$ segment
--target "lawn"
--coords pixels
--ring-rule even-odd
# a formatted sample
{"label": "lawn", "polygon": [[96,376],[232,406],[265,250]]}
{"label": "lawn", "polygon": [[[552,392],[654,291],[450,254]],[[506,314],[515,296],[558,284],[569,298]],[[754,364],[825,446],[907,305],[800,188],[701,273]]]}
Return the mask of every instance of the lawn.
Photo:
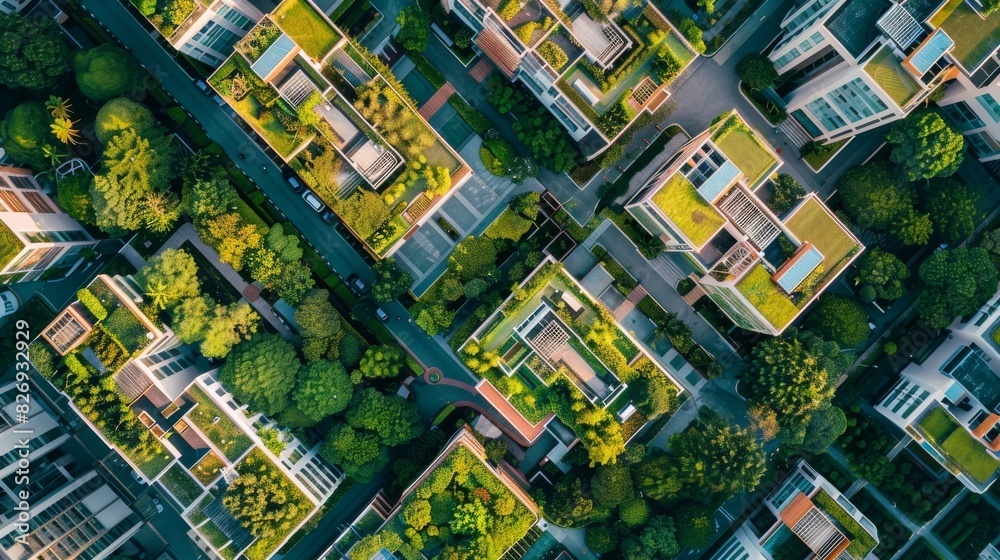
{"label": "lawn", "polygon": [[227,544],[230,540],[212,521],[209,521],[197,529],[206,539],[211,545],[217,549]]}
{"label": "lawn", "polygon": [[192,478],[187,473],[179,464],[175,464],[168,470],[164,474],[159,480],[180,502],[184,508],[188,506],[204,492],[203,488]]}
{"label": "lawn", "polygon": [[[765,177],[778,162],[742,120],[738,120],[736,125],[727,122],[722,125],[712,139],[718,147],[743,173],[748,179],[748,183],[753,186]],[[735,114],[729,119],[739,119]]]}
{"label": "lawn", "polygon": [[958,425],[948,412],[942,408],[936,407],[919,422],[919,426],[928,436],[933,442],[938,443],[942,442],[958,428]]}
{"label": "lawn", "polygon": [[140,456],[133,454],[132,450],[124,446],[119,446],[120,450],[139,467],[140,471],[149,479],[155,478],[161,472],[175,459],[157,440],[156,445],[156,451],[151,453],[147,456]]}
{"label": "lawn", "polygon": [[285,0],[274,12],[272,17],[285,33],[311,57],[318,60],[323,58],[337,43],[341,37],[322,14],[316,11],[308,2],[301,0]]}
{"label": "lawn", "polygon": [[802,157],[814,171],[818,171],[831,159],[838,154],[842,147],[846,144],[848,140],[841,140],[828,145],[824,151],[813,151]]}
{"label": "lawn", "polygon": [[1000,461],[996,460],[986,449],[982,443],[971,436],[965,429],[958,428],[939,445],[944,452],[962,468],[965,472],[979,483],[985,483],[995,474],[1000,466]]}
{"label": "lawn", "polygon": [[888,47],[884,47],[881,51],[872,58],[865,66],[865,71],[874,79],[899,107],[903,108],[921,90],[920,86],[901,65],[892,50]]}
{"label": "lawn", "polygon": [[825,491],[822,490],[813,497],[814,504],[836,521],[848,534],[846,535],[851,541],[847,549],[848,553],[856,559],[864,559],[877,543],[847,511],[842,507]]}
{"label": "lawn", "polygon": [[18,255],[25,245],[17,237],[5,224],[0,223],[0,268],[5,267],[12,259]]}
{"label": "lawn", "polygon": [[932,26],[940,26],[953,40],[955,44],[952,54],[970,73],[986,57],[992,53],[1000,42],[1000,13],[994,13],[984,19],[980,17],[976,11],[963,0],[950,0],[930,22]]}
{"label": "lawn", "polygon": [[211,484],[220,474],[219,470],[227,465],[218,457],[215,451],[212,451],[206,455],[197,463],[193,466],[190,472],[203,484],[207,486]]}
{"label": "lawn", "polygon": [[653,195],[652,201],[696,247],[701,247],[710,240],[715,233],[723,226],[725,220],[714,207],[699,195],[692,183],[680,173],[675,173],[666,184]]}
{"label": "lawn", "polygon": [[266,112],[265,117],[259,119],[254,116],[260,112],[260,104],[252,94],[239,101],[235,101],[231,97],[227,99],[245,121],[250,123],[267,142],[279,155],[286,157],[308,139],[301,139],[287,131],[277,118],[272,111]]}
{"label": "lawn", "polygon": [[759,264],[739,282],[736,287],[759,312],[775,327],[779,330],[784,327],[795,317],[800,310],[787,296],[783,294],[772,280],[770,273],[761,265]]}
{"label": "lawn", "polygon": [[[248,449],[253,445],[251,438],[244,433],[198,386],[192,386],[186,393],[199,404],[188,413],[188,419],[204,433],[225,455],[231,461],[235,461]],[[220,419],[213,424],[214,418]]]}
{"label": "lawn", "polygon": [[797,237],[800,242],[810,242],[818,249],[823,256],[822,264],[826,278],[838,271],[840,263],[857,251],[859,245],[837,220],[823,205],[817,198],[812,197],[805,201],[786,222],[786,227]]}

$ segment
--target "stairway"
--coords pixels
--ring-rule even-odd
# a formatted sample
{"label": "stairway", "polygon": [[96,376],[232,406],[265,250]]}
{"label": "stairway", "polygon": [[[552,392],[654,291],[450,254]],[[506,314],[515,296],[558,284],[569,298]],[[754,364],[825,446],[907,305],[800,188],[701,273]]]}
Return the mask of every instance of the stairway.
{"label": "stairway", "polygon": [[800,149],[812,141],[811,137],[797,121],[793,118],[789,117],[778,127],[794,144],[798,148]]}

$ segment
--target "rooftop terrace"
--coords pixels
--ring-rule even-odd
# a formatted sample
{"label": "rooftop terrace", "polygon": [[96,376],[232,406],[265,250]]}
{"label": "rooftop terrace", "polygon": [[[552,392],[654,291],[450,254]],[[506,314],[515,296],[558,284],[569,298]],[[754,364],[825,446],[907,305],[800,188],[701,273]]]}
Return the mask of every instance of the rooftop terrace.
{"label": "rooftop terrace", "polygon": [[690,181],[681,172],[676,172],[653,196],[651,200],[681,231],[697,247],[702,247],[722,228],[726,221],[724,217],[707,201],[698,192]]}
{"label": "rooftop terrace", "polygon": [[942,456],[950,470],[960,470],[978,483],[983,484],[995,477],[1000,467],[1000,461],[988,451],[985,445],[970,434],[941,406],[933,406],[916,425],[937,452]]}
{"label": "rooftop terrace", "polygon": [[763,142],[737,114],[733,114],[717,125],[711,139],[716,145],[740,170],[747,178],[748,186],[752,189],[772,172],[780,163],[769,146],[765,146]]}
{"label": "rooftop terrace", "polygon": [[859,57],[877,36],[876,23],[879,17],[890,5],[887,0],[847,0],[828,21],[827,27],[837,40],[855,57]]}
{"label": "rooftop terrace", "polygon": [[323,14],[319,12],[306,0],[285,0],[273,13],[272,17],[282,30],[312,58],[319,60],[329,53],[342,37]]}
{"label": "rooftop terrace", "polygon": [[983,19],[965,0],[949,0],[928,21],[931,27],[943,29],[956,42],[952,55],[967,72],[971,73],[1000,46],[1000,12],[995,12]]}
{"label": "rooftop terrace", "polygon": [[899,107],[904,108],[923,89],[906,69],[902,66],[890,47],[885,46],[865,65],[864,69],[883,89]]}

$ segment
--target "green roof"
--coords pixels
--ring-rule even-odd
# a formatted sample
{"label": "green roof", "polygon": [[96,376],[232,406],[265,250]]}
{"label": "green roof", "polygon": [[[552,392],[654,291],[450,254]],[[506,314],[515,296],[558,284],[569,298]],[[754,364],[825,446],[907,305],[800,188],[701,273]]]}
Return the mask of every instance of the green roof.
{"label": "green roof", "polygon": [[886,45],[865,66],[865,70],[899,107],[905,107],[910,100],[921,91],[921,87],[911,75],[902,66],[890,48]]}
{"label": "green roof", "polygon": [[734,125],[727,122],[719,127],[718,131],[713,135],[712,140],[716,145],[740,170],[747,178],[751,188],[768,175],[773,168],[778,162],[768,149],[763,146],[760,141],[745,122],[736,115],[732,115],[729,119],[738,119],[738,123]]}
{"label": "green roof", "polygon": [[1000,12],[994,12],[983,19],[965,0],[949,0],[931,19],[929,23],[933,27],[942,29],[956,42],[952,55],[967,71],[972,72],[991,54],[1000,46]]}
{"label": "green roof", "polygon": [[673,175],[652,197],[652,201],[694,245],[701,248],[723,226],[725,220],[720,213],[699,194],[693,185],[688,179],[678,172]]}
{"label": "green roof", "polygon": [[772,280],[770,274],[763,265],[758,264],[736,284],[737,290],[776,328],[780,330],[789,324],[799,312],[799,308],[782,292]]}
{"label": "green roof", "polygon": [[272,18],[286,34],[312,58],[321,59],[337,44],[341,37],[324,15],[319,12],[306,0],[285,0],[274,12]]}
{"label": "green roof", "polygon": [[6,225],[0,222],[0,269],[6,267],[21,251],[25,245]]}
{"label": "green roof", "polygon": [[942,407],[936,406],[919,421],[918,426],[925,435],[944,455],[948,461],[982,485],[991,479],[1000,467],[1000,462],[988,451],[983,443],[975,438],[966,430]]}
{"label": "green roof", "polygon": [[848,257],[855,253],[860,246],[845,228],[825,207],[816,197],[810,197],[800,206],[790,218],[786,220],[785,225],[800,242],[811,242],[823,256],[822,265],[827,276],[839,270],[839,265]]}

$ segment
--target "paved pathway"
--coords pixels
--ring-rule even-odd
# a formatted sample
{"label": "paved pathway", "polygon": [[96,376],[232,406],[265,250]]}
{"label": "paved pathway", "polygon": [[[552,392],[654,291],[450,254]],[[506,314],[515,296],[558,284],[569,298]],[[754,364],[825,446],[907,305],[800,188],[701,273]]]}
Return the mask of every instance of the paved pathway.
{"label": "paved pathway", "polygon": [[133,266],[138,270],[141,270],[146,264],[146,260],[130,245],[126,244],[121,248],[120,254]]}
{"label": "paved pathway", "polygon": [[279,319],[273,308],[267,301],[260,298],[246,297],[248,292],[252,294],[254,289],[253,285],[247,283],[231,265],[221,262],[216,251],[202,242],[191,223],[185,223],[168,239],[164,243],[154,256],[158,255],[167,249],[176,249],[186,242],[190,242],[204,257],[210,261],[213,265],[239,293],[243,294],[250,304],[258,313],[264,319],[285,339],[292,339],[296,334]]}
{"label": "paved pathway", "polygon": [[438,89],[424,105],[420,107],[419,112],[420,116],[429,121],[440,108],[446,104],[450,96],[455,92],[455,88],[447,81],[442,87]]}
{"label": "paved pathway", "polygon": [[477,81],[482,83],[487,78],[494,68],[491,62],[484,58],[469,70],[470,75]]}

